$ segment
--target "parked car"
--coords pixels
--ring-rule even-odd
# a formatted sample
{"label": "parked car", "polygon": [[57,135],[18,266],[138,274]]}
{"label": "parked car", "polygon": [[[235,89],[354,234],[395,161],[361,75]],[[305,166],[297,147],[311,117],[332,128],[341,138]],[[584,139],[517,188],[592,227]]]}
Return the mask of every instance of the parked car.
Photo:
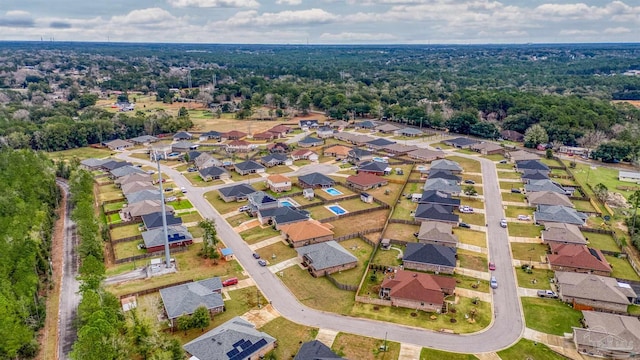
{"label": "parked car", "polygon": [[436,150],[442,150],[442,148],[438,146],[439,147],[435,147]]}
{"label": "parked car", "polygon": [[511,193],[521,193],[521,190],[517,188],[511,188]]}
{"label": "parked car", "polygon": [[466,228],[470,228],[472,227],[468,224],[464,222],[460,222],[458,225],[459,227]]}
{"label": "parked car", "polygon": [[183,193],[187,193],[187,189],[185,187],[181,187],[181,192]]}
{"label": "parked car", "polygon": [[236,277],[232,277],[232,278],[227,279],[221,282],[224,287],[234,285],[238,283],[238,279]]}
{"label": "parked car", "polygon": [[490,287],[493,289],[497,289],[498,285],[497,280],[495,276],[491,276],[490,283]]}
{"label": "parked car", "polygon": [[192,168],[188,168],[187,171],[190,172],[194,172],[198,171],[197,168],[196,168],[190,167]]}
{"label": "parked car", "polygon": [[502,164],[506,164],[508,162],[505,158],[504,160],[500,160],[499,163]]}
{"label": "parked car", "polygon": [[473,180],[468,179],[463,181],[465,182],[463,183],[468,184],[475,184],[475,181]]}
{"label": "parked car", "polygon": [[517,219],[523,221],[527,221],[531,220],[531,217],[528,215],[518,215]]}
{"label": "parked car", "polygon": [[554,291],[548,290],[539,290],[538,289],[537,294],[539,297],[552,298],[558,298],[558,296]]}
{"label": "parked car", "polygon": [[259,261],[258,259],[258,264],[261,266],[265,267],[267,264],[267,262],[265,260],[261,259]]}
{"label": "parked car", "polygon": [[253,253],[252,256],[256,259],[260,259],[260,255],[257,253]]}
{"label": "parked car", "polygon": [[472,207],[464,205],[463,205],[459,207],[459,211],[463,213],[474,213],[474,209]]}
{"label": "parked car", "polygon": [[178,199],[174,196],[172,196],[167,198],[166,197],[165,202],[170,202],[175,201]]}
{"label": "parked car", "polygon": [[494,271],[496,268],[495,263],[491,262],[489,262],[489,266],[488,267],[490,271]]}
{"label": "parked car", "polygon": [[250,207],[247,205],[245,205],[238,208],[239,213],[240,212],[245,212],[250,210]]}
{"label": "parked car", "polygon": [[416,237],[420,236],[419,235],[419,232],[415,232],[413,235]]}
{"label": "parked car", "polygon": [[506,219],[501,219],[500,221],[500,225],[502,228],[506,228],[507,227],[507,223]]}
{"label": "parked car", "polygon": [[168,192],[173,191],[173,188],[165,188],[164,191]]}

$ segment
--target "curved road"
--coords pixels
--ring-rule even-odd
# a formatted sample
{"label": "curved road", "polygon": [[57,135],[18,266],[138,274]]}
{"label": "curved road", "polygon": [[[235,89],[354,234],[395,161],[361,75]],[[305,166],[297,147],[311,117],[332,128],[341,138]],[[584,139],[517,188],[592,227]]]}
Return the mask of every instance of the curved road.
{"label": "curved road", "polygon": [[[164,166],[162,171],[169,175],[178,186],[185,187],[188,191],[186,196],[199,211],[202,216],[216,221],[218,234],[227,246],[232,249],[239,261],[277,311],[289,320],[305,325],[373,337],[421,346],[463,353],[477,353],[497,351],[510,346],[520,338],[524,330],[520,302],[518,297],[514,270],[511,260],[507,231],[499,226],[499,221],[504,215],[495,164],[488,159],[471,157],[481,162],[482,168],[486,215],[488,225],[488,242],[490,259],[497,264],[494,274],[498,280],[499,288],[493,291],[494,319],[491,325],[483,331],[474,334],[462,335],[435,332],[423,329],[367,319],[344,316],[312,309],[300,303],[284,284],[268,268],[259,266],[252,256],[252,252],[244,241],[210,204],[204,197],[204,193],[224,185],[203,188],[193,187],[178,171]],[[321,170],[328,171],[325,165],[315,165],[303,168],[304,172]],[[116,156],[131,161],[140,162],[140,160],[128,157],[126,152]],[[428,147],[426,143],[418,143],[419,147]],[[155,163],[144,161],[148,165],[155,166]],[[251,179],[259,181],[263,179]]]}

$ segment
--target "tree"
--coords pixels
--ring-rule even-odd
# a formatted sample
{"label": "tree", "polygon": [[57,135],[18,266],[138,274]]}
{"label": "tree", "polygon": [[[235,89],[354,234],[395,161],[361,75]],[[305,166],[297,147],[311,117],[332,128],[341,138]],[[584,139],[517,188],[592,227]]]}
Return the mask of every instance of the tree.
{"label": "tree", "polygon": [[452,132],[463,134],[470,134],[472,126],[476,124],[478,121],[477,117],[473,114],[469,113],[459,113],[445,122],[445,126]]}
{"label": "tree", "polygon": [[204,332],[204,328],[208,327],[210,323],[210,315],[208,310],[203,306],[199,306],[194,312],[191,317],[191,328],[200,328]]}
{"label": "tree", "polygon": [[204,219],[197,224],[204,231],[203,238],[203,246],[201,252],[201,256],[206,258],[217,259],[219,255],[216,247],[219,241],[217,237],[217,230],[215,226],[215,221],[212,219]]}
{"label": "tree", "polygon": [[633,194],[630,195],[629,200],[629,201],[632,205],[633,210],[632,225],[632,226],[630,231],[632,238],[634,234],[636,229],[636,220],[638,207],[640,207],[640,190],[636,190]]}
{"label": "tree", "polygon": [[477,195],[477,191],[474,186],[470,185],[466,186],[465,186],[463,190],[464,194],[468,195],[470,197]]}
{"label": "tree", "polygon": [[535,148],[537,145],[547,143],[549,139],[548,135],[546,131],[542,126],[538,124],[534,124],[525,131],[524,138],[524,146],[531,148]]}
{"label": "tree", "polygon": [[593,189],[595,194],[599,201],[603,203],[605,203],[608,197],[608,190],[607,186],[602,183],[598,183]]}
{"label": "tree", "polygon": [[550,159],[554,158],[553,157],[553,150],[551,149],[546,149],[545,154],[545,158]]}

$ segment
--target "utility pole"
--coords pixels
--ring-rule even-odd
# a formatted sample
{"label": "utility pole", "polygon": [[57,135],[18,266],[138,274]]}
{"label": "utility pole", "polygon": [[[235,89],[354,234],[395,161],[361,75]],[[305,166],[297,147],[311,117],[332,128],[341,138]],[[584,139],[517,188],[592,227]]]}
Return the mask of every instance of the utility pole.
{"label": "utility pole", "polygon": [[165,255],[166,267],[168,270],[171,266],[170,251],[168,235],[168,230],[166,218],[166,211],[165,200],[162,182],[162,177],[160,163],[160,157],[158,152],[156,150],[155,155],[155,159],[157,163],[159,188],[161,201],[162,215],[162,220],[164,241]]}

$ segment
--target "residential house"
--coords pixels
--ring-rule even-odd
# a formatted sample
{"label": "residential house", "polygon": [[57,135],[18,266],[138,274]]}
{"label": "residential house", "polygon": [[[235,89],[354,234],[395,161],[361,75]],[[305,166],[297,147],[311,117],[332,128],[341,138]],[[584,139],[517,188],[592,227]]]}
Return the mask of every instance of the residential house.
{"label": "residential house", "polygon": [[305,148],[311,147],[320,146],[324,144],[324,140],[322,139],[317,138],[309,136],[307,136],[298,142],[298,146]]}
{"label": "residential house", "polygon": [[110,171],[111,177],[114,178],[119,178],[130,175],[135,174],[146,174],[146,172],[140,168],[138,167],[128,165],[126,166],[119,167]]}
{"label": "residential house", "polygon": [[371,151],[363,149],[358,148],[354,148],[349,151],[347,156],[347,160],[351,163],[356,165],[362,162],[369,161],[373,160],[373,154]]}
{"label": "residential house", "polygon": [[193,135],[191,133],[182,131],[181,132],[177,132],[173,137],[173,140],[176,141],[192,140],[193,139]]}
{"label": "residential house", "polygon": [[447,145],[452,146],[456,148],[463,149],[469,148],[473,145],[479,143],[479,141],[477,140],[464,137],[457,137],[459,138],[455,138],[444,140],[441,142]]}
{"label": "residential house", "polygon": [[363,191],[383,186],[388,184],[388,180],[377,175],[369,172],[360,172],[356,175],[352,175],[347,178],[346,181],[347,186],[351,187],[360,191]]}
{"label": "residential house", "polygon": [[633,303],[638,296],[629,284],[619,282],[614,278],[582,273],[555,271],[555,281],[560,299],[565,302],[573,305],[574,308],[578,308],[584,310],[593,310],[626,314],[629,305]]}
{"label": "residential house", "polygon": [[128,183],[121,185],[121,189],[124,195],[144,190],[155,190],[156,188],[152,183],[151,181],[135,181],[131,182],[126,182]]}
{"label": "residential house", "polygon": [[439,179],[427,179],[424,186],[423,185],[423,190],[427,191],[431,190],[443,192],[448,193],[454,196],[460,195],[461,189],[459,184],[455,181],[451,180]]}
{"label": "residential house", "polygon": [[257,331],[254,324],[240,317],[234,317],[234,318],[213,329],[193,340],[183,346],[184,350],[190,355],[190,360],[254,360],[261,359],[277,346],[275,338],[266,333]]}
{"label": "residential house", "polygon": [[335,185],[335,181],[327,176],[320,173],[315,172],[306,175],[298,176],[298,183],[299,187],[303,188],[327,188],[331,187]]}
{"label": "residential house", "polygon": [[520,172],[529,171],[550,172],[550,167],[543,163],[539,160],[520,160],[515,162],[516,171]]}
{"label": "residential house", "polygon": [[282,138],[287,136],[286,135],[292,130],[291,127],[284,125],[277,125],[266,131],[276,134],[278,138]]}
{"label": "residential house", "polygon": [[252,150],[253,148],[253,144],[247,141],[243,140],[233,140],[224,145],[226,146],[225,150],[230,153],[239,152],[248,152]]}
{"label": "residential house", "polygon": [[341,145],[334,145],[327,148],[323,151],[324,156],[328,156],[335,157],[337,161],[338,160],[347,159],[349,153],[352,149],[349,147]]}
{"label": "residential house", "polygon": [[419,243],[439,245],[457,248],[458,240],[457,236],[453,234],[452,225],[448,223],[436,221],[423,221],[420,226],[417,238]]}
{"label": "residential house", "polygon": [[619,170],[619,174],[618,177],[619,181],[627,182],[640,183],[640,172],[635,172],[625,171]]}
{"label": "residential house", "polygon": [[422,130],[414,128],[406,127],[401,129],[394,131],[394,135],[399,136],[412,137],[416,137],[421,136],[424,134]]}
{"label": "residential house", "polygon": [[589,149],[582,147],[565,146],[561,146],[558,150],[558,152],[562,154],[566,154],[570,156],[575,156],[573,155],[587,157],[589,154]]}
{"label": "residential house", "polygon": [[445,205],[433,204],[428,203],[426,204],[419,204],[415,211],[414,216],[416,221],[436,221],[449,223],[453,224],[457,224],[459,221],[459,216],[453,213],[453,207]]}
{"label": "residential house", "polygon": [[183,157],[184,159],[187,163],[195,163],[195,159],[202,155],[204,153],[203,152],[196,150],[195,150],[187,152]]}
{"label": "residential house", "polygon": [[263,165],[267,167],[271,167],[281,165],[288,163],[290,166],[293,162],[284,154],[274,153],[263,157],[261,157],[260,161]]}
{"label": "residential house", "polygon": [[503,147],[497,144],[490,142],[481,142],[471,145],[470,148],[472,150],[478,152],[484,155],[503,154],[504,154],[505,150]]}
{"label": "residential house", "polygon": [[504,130],[500,132],[500,134],[502,139],[511,141],[516,142],[520,142],[524,140],[524,136],[523,134],[513,130]]}
{"label": "residential house", "polygon": [[172,226],[167,228],[167,237],[165,237],[163,228],[162,227],[151,230],[145,231],[141,234],[147,253],[153,253],[164,250],[165,244],[165,240],[167,238],[170,248],[186,246],[192,244],[193,238],[190,232],[183,226]]}
{"label": "residential house", "polygon": [[403,270],[397,270],[397,271],[387,275],[381,284],[380,297],[391,301],[392,306],[400,307],[431,312],[439,312],[443,309],[445,296],[453,294],[455,290],[456,282],[455,278]]}
{"label": "residential house", "polygon": [[383,176],[391,173],[392,169],[388,163],[376,161],[365,161],[367,162],[362,162],[358,165],[357,172],[360,173],[366,173]]}
{"label": "residential house", "polygon": [[549,222],[544,224],[546,228],[541,233],[541,237],[544,244],[572,244],[587,245],[587,240],[577,225],[570,224]]}
{"label": "residential house", "polygon": [[457,162],[446,159],[440,159],[432,162],[430,167],[430,171],[436,171],[443,170],[451,172],[457,174],[462,173],[463,169]]}
{"label": "residential house", "polygon": [[330,228],[330,224],[323,224],[315,220],[310,219],[308,220],[280,226],[280,230],[283,237],[289,244],[295,248],[323,242],[333,240],[334,236],[334,232]]}
{"label": "residential house", "polygon": [[528,151],[522,150],[518,150],[516,151],[511,151],[506,154],[507,157],[513,162],[529,160],[539,160],[540,156],[534,153]]}
{"label": "residential house", "polygon": [[262,210],[258,212],[258,219],[261,224],[268,224],[273,226],[276,230],[280,230],[280,227],[288,224],[292,224],[298,222],[307,221],[309,218],[309,212],[302,210],[298,210],[291,207],[284,206],[282,207],[276,207]]}
{"label": "residential house", "polygon": [[197,169],[202,169],[215,166],[219,167],[223,165],[222,161],[212,156],[211,154],[207,153],[201,153],[200,155],[194,158],[194,163]]}
{"label": "residential house", "polygon": [[364,129],[371,130],[373,129],[378,125],[374,122],[369,120],[365,120],[365,121],[356,122],[354,125],[356,129]]}
{"label": "residential house", "polygon": [[568,191],[560,185],[548,179],[544,180],[531,180],[526,184],[524,185],[525,191],[528,194],[535,192],[545,191],[559,193],[557,194],[567,195]]}
{"label": "residential house", "polygon": [[274,197],[262,191],[257,191],[248,195],[249,206],[252,213],[255,213],[267,209],[275,208],[280,206],[278,200]]}
{"label": "residential house", "polygon": [[153,179],[151,175],[146,173],[135,173],[133,174],[117,178],[114,182],[114,184],[118,187],[122,188],[123,185],[133,182],[139,182],[137,181],[148,182],[153,182]]}
{"label": "residential house", "polygon": [[132,147],[136,145],[135,144],[131,142],[125,140],[119,139],[115,139],[115,140],[104,142],[104,145],[108,147],[111,150],[124,150]]}
{"label": "residential house", "polygon": [[210,131],[200,134],[199,139],[200,141],[215,140],[221,140],[221,133],[217,131]]}
{"label": "residential house", "polygon": [[181,316],[193,314],[198,307],[203,306],[212,314],[219,313],[224,311],[224,303],[221,295],[222,287],[222,281],[217,277],[207,279],[169,287],[159,290],[162,301],[167,317],[171,323],[172,328],[175,327],[175,319]]}
{"label": "residential house", "polygon": [[245,138],[248,134],[237,130],[234,130],[221,134],[221,139],[224,139],[232,141],[233,140],[240,140]]}
{"label": "residential house", "polygon": [[129,139],[130,141],[137,145],[148,145],[155,142],[159,141],[159,138],[149,135],[143,135],[141,136],[135,137],[131,139]]}
{"label": "residential house", "polygon": [[[122,218],[126,221],[142,220],[142,216],[153,213],[157,213],[162,211],[162,206],[160,200],[144,200],[123,208],[120,213]],[[174,207],[166,205],[165,208],[165,212],[168,214],[174,214]]]}
{"label": "residential house", "polygon": [[570,207],[555,205],[538,205],[533,217],[535,223],[540,224],[545,224],[551,222],[572,224],[582,226],[586,224],[587,215]]}
{"label": "residential house", "polygon": [[331,123],[330,126],[333,128],[339,129],[341,130],[346,128],[350,126],[349,122],[343,120],[339,120]]}
{"label": "residential house", "polygon": [[460,199],[453,198],[450,193],[437,190],[427,190],[422,193],[421,196],[417,202],[422,204],[426,203],[430,203],[450,206],[454,207],[458,207],[460,204]]}
{"label": "residential house", "polygon": [[303,343],[301,346],[293,360],[347,360],[334,353],[329,347],[318,340],[313,340]]}
{"label": "residential house", "polygon": [[429,271],[437,273],[453,274],[456,264],[456,257],[457,251],[456,247],[447,246],[423,243],[413,243],[409,242],[406,246],[403,256],[403,267],[406,269],[422,271]]}
{"label": "residential house", "polygon": [[290,191],[292,187],[291,180],[287,177],[283,175],[279,174],[270,175],[267,179],[267,184],[270,190],[277,193],[282,192]]}
{"label": "residential house", "polygon": [[316,131],[316,136],[322,139],[333,137],[334,133],[333,129],[331,127],[327,126],[320,126]]}
{"label": "residential house", "polygon": [[205,182],[215,180],[226,180],[231,178],[230,173],[225,169],[221,167],[217,166],[210,166],[212,167],[207,167],[199,170],[199,175]]}
{"label": "residential house", "polygon": [[430,179],[442,179],[444,180],[456,182],[458,185],[461,181],[461,177],[456,175],[449,171],[443,170],[433,170],[431,171],[430,171],[427,178]]}
{"label": "residential house", "polygon": [[303,120],[299,120],[299,127],[304,131],[310,130],[313,129],[317,129],[319,126],[318,120],[312,119],[307,119]]}
{"label": "residential house", "polygon": [[137,191],[139,192],[132,193],[125,195],[129,207],[130,206],[135,203],[146,200],[161,200],[161,194],[159,190],[154,190],[146,189],[148,190]]}
{"label": "residential house", "polygon": [[[142,216],[142,218],[144,225],[147,230],[150,230],[163,227],[162,212],[149,213]],[[174,226],[182,224],[182,220],[180,217],[176,217],[173,213],[168,213],[164,212],[166,213],[166,218],[165,216],[167,226]]]}
{"label": "residential house", "polygon": [[545,180],[549,179],[549,172],[544,171],[532,170],[526,170],[522,173],[521,178],[523,183],[528,183],[531,181],[541,180]]}
{"label": "residential house", "polygon": [[443,151],[438,150],[434,150],[424,149],[421,148],[410,152],[407,155],[411,158],[427,162],[431,162],[438,159],[444,159],[446,155]]}
{"label": "residential house", "polygon": [[246,200],[248,195],[256,191],[254,188],[247,184],[239,183],[240,184],[235,184],[218,190],[221,197],[223,201],[227,202],[236,201],[241,201]]}
{"label": "residential house", "polygon": [[270,141],[276,138],[277,136],[277,134],[272,133],[268,131],[259,133],[253,135],[253,139],[255,140]]}
{"label": "residential house", "polygon": [[387,124],[389,123],[381,125],[380,125],[375,128],[375,130],[382,133],[389,134],[393,133],[398,130],[400,130],[400,128],[399,127],[392,124]]}
{"label": "residential house", "polygon": [[407,154],[418,149],[420,149],[416,146],[412,145],[408,145],[396,143],[395,144],[391,144],[384,147],[383,150],[387,152],[388,153],[400,156]]}
{"label": "residential house", "polygon": [[378,138],[373,140],[366,143],[366,147],[377,150],[381,150],[385,148],[386,146],[391,145],[396,143],[395,141],[391,141],[384,138]]}
{"label": "residential house", "polygon": [[81,167],[89,171],[93,171],[101,169],[102,164],[111,160],[106,159],[103,159],[90,158],[80,161],[80,163]]}
{"label": "residential house", "polygon": [[105,171],[109,171],[109,172],[120,167],[128,166],[132,166],[132,163],[124,161],[120,161],[112,160],[108,159],[108,160],[104,162],[100,165],[101,169]]}
{"label": "residential house", "polygon": [[534,206],[543,205],[552,205],[570,207],[576,207],[567,196],[563,194],[557,192],[551,191],[538,191],[536,192],[532,192],[527,194],[527,201],[530,205]]}
{"label": "residential house", "polygon": [[307,268],[310,274],[315,277],[323,276],[337,272],[355,268],[357,265],[357,258],[335,241],[328,241],[305,246],[295,249],[302,261],[302,265]]}
{"label": "residential house", "polygon": [[289,145],[285,143],[279,142],[275,142],[277,143],[268,144],[266,148],[271,153],[287,153],[289,150]]}
{"label": "residential house", "polygon": [[554,271],[559,271],[588,273],[605,276],[610,276],[612,270],[611,267],[600,250],[587,247],[586,245],[574,244],[569,244],[553,243],[549,245],[551,253],[547,255],[548,261]]}
{"label": "residential house", "polygon": [[256,173],[264,173],[266,170],[264,166],[252,160],[248,160],[246,161],[234,164],[234,168],[237,173],[241,175],[244,175]]}
{"label": "residential house", "polygon": [[586,355],[590,358],[595,357],[609,359],[630,359],[636,357],[640,352],[640,319],[634,316],[627,316],[591,311],[582,311],[583,319],[582,321],[584,328],[573,327],[573,341],[578,352]]}
{"label": "residential house", "polygon": [[314,152],[310,150],[304,149],[300,149],[291,153],[291,156],[294,161],[297,160],[303,160],[318,161],[318,155]]}
{"label": "residential house", "polygon": [[180,152],[182,153],[191,151],[196,149],[200,146],[198,145],[188,141],[181,141],[171,144],[171,150],[174,152]]}

